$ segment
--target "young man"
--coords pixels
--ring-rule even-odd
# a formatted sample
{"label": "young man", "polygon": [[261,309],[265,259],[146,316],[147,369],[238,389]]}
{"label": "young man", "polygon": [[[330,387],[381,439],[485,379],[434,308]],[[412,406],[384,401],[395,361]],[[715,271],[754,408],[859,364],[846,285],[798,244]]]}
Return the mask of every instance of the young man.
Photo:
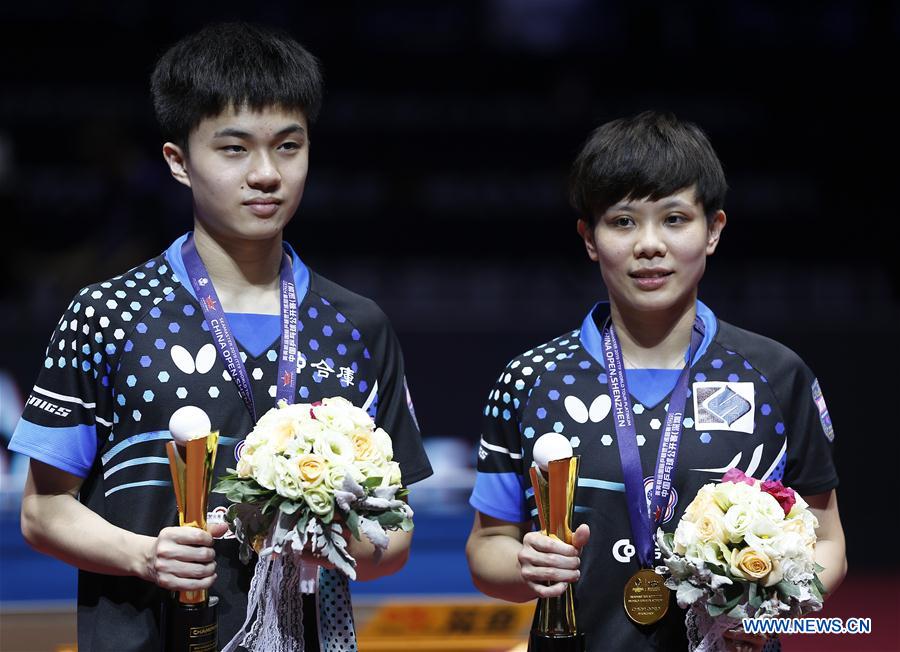
{"label": "young man", "polygon": [[[171,413],[187,404],[201,408],[221,435],[215,475],[235,466],[243,438],[288,386],[287,401],[302,402],[340,395],[365,408],[392,437],[394,453],[407,485],[431,475],[406,387],[401,349],[385,315],[374,303],[332,283],[308,268],[281,236],[301,202],[308,166],[310,127],[321,102],[321,79],[317,61],[292,38],[248,24],[224,24],[207,28],[180,41],[161,57],[152,76],[153,100],[165,140],[162,152],[174,178],[192,191],[194,231],[179,238],[163,253],[116,278],[84,288],[72,301],[51,338],[44,363],[10,447],[33,458],[22,507],[22,530],[33,547],[79,567],[78,645],[81,651],[159,651],[160,606],[172,591],[209,588],[218,598],[219,643],[228,642],[243,623],[253,566],[239,562],[237,540],[219,530],[217,539],[196,528],[179,527],[165,448]],[[410,535],[393,531],[387,553],[376,563],[371,544],[350,540],[360,579],[371,579],[400,570],[408,555]],[[307,650],[332,641],[345,621],[315,616],[316,600],[304,600]],[[282,314],[297,314],[296,361],[282,362]],[[282,296],[282,279],[294,284],[296,299]],[[211,495],[211,508],[224,509],[222,495]],[[229,341],[219,324],[227,324],[234,337]]]}
{"label": "young man", "polygon": [[[778,343],[718,320],[710,308],[698,301],[698,283],[727,223],[723,207],[726,184],[719,160],[700,128],[667,115],[650,112],[604,124],[592,134],[574,164],[570,197],[579,217],[577,228],[591,260],[598,264],[610,298],[592,308],[580,327],[514,358],[499,377],[486,405],[476,482],[470,501],[477,511],[466,552],[475,583],[486,594],[515,602],[562,594],[567,584],[576,582],[577,623],[591,650],[686,650],[684,611],[673,604],[655,625],[632,623],[622,606],[624,585],[639,568],[655,565],[652,535],[657,526],[671,532],[699,488],[735,466],[755,478],[778,479],[802,493],[819,520],[816,560],[826,568],[820,578],[833,591],[846,573],[845,547],[834,490],[838,482],[831,454],[833,431],[816,377],[794,353]],[[576,499],[574,546],[534,532],[536,508],[528,474],[535,440],[549,431],[567,436],[582,461]],[[669,411],[682,415],[680,443],[674,462],[672,491],[650,511],[661,434]],[[618,428],[608,356],[615,348],[624,371],[634,429]],[[762,640],[747,639],[733,644],[760,647]]]}

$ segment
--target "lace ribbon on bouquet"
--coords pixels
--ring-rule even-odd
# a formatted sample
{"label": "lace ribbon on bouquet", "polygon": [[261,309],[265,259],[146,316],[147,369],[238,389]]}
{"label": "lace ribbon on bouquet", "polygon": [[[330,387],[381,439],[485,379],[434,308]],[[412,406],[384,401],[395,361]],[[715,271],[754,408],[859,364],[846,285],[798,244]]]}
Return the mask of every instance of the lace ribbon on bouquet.
{"label": "lace ribbon on bouquet", "polygon": [[[235,637],[223,648],[222,652],[236,652],[241,645],[251,652],[357,652],[356,640],[347,578],[340,572],[302,563],[300,556],[287,552],[283,554],[261,555],[257,561],[248,596],[247,618]],[[320,651],[305,651],[304,640],[302,599],[316,599],[319,628]],[[318,568],[318,581],[309,582],[308,574]],[[318,590],[304,595],[303,589],[312,589],[317,582]]]}
{"label": "lace ribbon on bouquet", "polygon": [[729,629],[741,625],[741,621],[723,615],[715,618],[710,615],[701,601],[693,604],[687,612],[685,622],[687,633],[689,652],[726,652],[726,643],[723,635]]}

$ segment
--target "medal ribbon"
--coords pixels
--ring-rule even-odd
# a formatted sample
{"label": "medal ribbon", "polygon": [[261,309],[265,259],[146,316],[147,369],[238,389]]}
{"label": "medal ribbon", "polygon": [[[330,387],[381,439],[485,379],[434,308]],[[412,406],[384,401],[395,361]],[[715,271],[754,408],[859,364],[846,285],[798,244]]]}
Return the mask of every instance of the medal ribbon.
{"label": "medal ribbon", "polygon": [[693,325],[688,359],[678,378],[670,399],[659,447],[654,475],[653,492],[648,510],[631,403],[628,392],[621,349],[612,325],[603,328],[603,350],[607,368],[608,384],[624,481],[627,506],[636,550],[642,567],[651,569],[654,558],[653,529],[662,522],[673,482],[688,386],[688,379],[692,360],[702,341],[705,329],[702,320],[698,316]]}
{"label": "medal ribbon", "polygon": [[[257,417],[249,378],[225,314],[205,266],[196,249],[193,237],[189,237],[182,246],[182,255],[185,267],[204,315],[218,353],[248,410],[255,425]],[[281,318],[282,326],[281,351],[276,382],[276,402],[283,400],[290,404],[294,403],[296,383],[296,361],[298,353],[297,319],[298,315],[296,291],[289,258],[285,253],[280,264],[281,297]]]}

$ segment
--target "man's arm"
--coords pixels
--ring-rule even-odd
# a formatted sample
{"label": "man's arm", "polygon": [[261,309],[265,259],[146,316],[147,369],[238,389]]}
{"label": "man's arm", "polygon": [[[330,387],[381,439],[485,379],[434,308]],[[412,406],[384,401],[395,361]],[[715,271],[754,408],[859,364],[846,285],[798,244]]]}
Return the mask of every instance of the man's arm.
{"label": "man's arm", "polygon": [[540,597],[550,597],[562,594],[568,584],[579,579],[580,551],[589,538],[589,526],[582,524],[573,535],[573,546],[530,530],[530,523],[513,523],[494,518],[477,511],[466,548],[467,558],[474,585],[486,595],[514,602],[524,602]]}
{"label": "man's arm", "polygon": [[835,489],[830,492],[802,497],[809,505],[809,509],[817,517],[819,525],[816,531],[817,539],[815,546],[815,561],[825,569],[818,575],[829,594],[833,593],[844,579],[848,566],[846,556],[845,540],[839,513]]}
{"label": "man's arm", "polygon": [[22,499],[21,526],[24,538],[35,549],[84,570],[102,574],[135,576],[170,590],[196,590],[209,588],[215,579],[215,555],[210,534],[197,528],[183,527],[164,528],[157,537],[143,536],[113,525],[81,503],[76,499],[84,479],[36,460],[32,460]]}

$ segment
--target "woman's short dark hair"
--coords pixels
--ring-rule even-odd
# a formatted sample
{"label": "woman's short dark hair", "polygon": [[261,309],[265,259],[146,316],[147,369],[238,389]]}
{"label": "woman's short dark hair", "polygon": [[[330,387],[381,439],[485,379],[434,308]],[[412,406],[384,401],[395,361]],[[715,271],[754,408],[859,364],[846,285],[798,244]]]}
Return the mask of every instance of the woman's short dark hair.
{"label": "woman's short dark hair", "polygon": [[708,220],[723,207],[727,188],[722,166],[705,133],[693,123],[678,120],[673,114],[645,111],[635,116],[611,121],[602,125],[591,134],[574,162],[570,177],[570,201],[580,218],[592,223],[611,206],[622,200],[648,198],[654,201],[696,185],[696,198],[703,207]]}
{"label": "woman's short dark hair", "polygon": [[256,110],[277,106],[290,110],[301,110],[310,124],[316,119],[322,100],[322,79],[318,61],[293,38],[276,30],[248,23],[232,22],[211,25],[181,40],[167,50],[158,61],[151,77],[151,89],[155,111],[164,139],[186,148],[189,133],[205,118],[218,115],[230,108],[246,107]]}

